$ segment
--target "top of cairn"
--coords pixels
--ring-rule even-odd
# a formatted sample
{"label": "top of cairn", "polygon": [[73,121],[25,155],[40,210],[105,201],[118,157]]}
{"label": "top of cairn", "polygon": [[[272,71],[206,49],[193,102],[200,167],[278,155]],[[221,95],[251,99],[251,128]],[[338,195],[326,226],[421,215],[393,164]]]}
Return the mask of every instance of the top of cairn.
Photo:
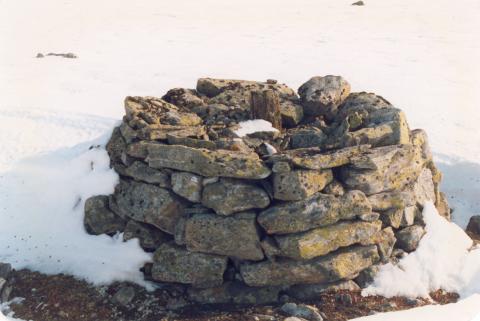
{"label": "top of cairn", "polygon": [[[107,147],[112,166],[121,177],[113,195],[91,197],[85,203],[85,225],[88,232],[94,234],[124,232],[124,239],[138,238],[146,251],[155,251],[153,262],[145,267],[145,276],[156,282],[184,284],[188,289],[186,296],[191,301],[207,303],[261,303],[275,301],[282,292],[300,299],[312,298],[325,289],[365,286],[380,263],[395,262],[403,253],[414,251],[425,231],[421,213],[425,201],[433,201],[442,216],[450,217],[444,194],[439,191],[441,175],[433,162],[424,130],[410,130],[403,112],[383,98],[372,93],[351,93],[349,83],[340,76],[311,77],[297,92],[273,79],[262,82],[200,78],[196,90],[179,88],[170,90],[162,97],[126,97],[123,123],[114,130]],[[251,119],[264,119],[272,124],[274,129],[259,121],[250,122],[248,126],[260,126],[258,130],[240,131]]]}

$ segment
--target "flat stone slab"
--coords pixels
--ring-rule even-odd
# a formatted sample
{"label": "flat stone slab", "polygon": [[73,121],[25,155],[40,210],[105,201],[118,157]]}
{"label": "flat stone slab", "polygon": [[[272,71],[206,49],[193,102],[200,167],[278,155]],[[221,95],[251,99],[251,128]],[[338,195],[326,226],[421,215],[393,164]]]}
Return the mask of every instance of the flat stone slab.
{"label": "flat stone slab", "polygon": [[262,160],[254,153],[235,153],[225,150],[219,150],[197,149],[179,145],[148,145],[148,155],[147,160],[150,166],[154,168],[169,168],[181,171],[186,171],[209,177],[217,176],[250,179],[262,179],[268,177],[271,172],[269,168],[263,164]]}
{"label": "flat stone slab", "polygon": [[260,225],[265,229],[268,234],[284,234],[307,231],[313,228],[329,225],[339,221],[352,219],[358,215],[367,214],[371,212],[371,206],[366,196],[360,191],[350,191],[339,197],[331,195],[318,193],[304,200],[277,205],[272,206],[266,210],[260,213],[257,219]]}
{"label": "flat stone slab", "polygon": [[382,224],[379,220],[372,222],[364,222],[360,221],[348,222],[342,222],[334,225],[313,229],[309,231],[300,233],[284,235],[275,237],[278,243],[280,250],[280,255],[299,260],[310,259],[327,254],[340,248],[362,242],[366,243],[370,241],[374,244],[374,237],[381,229]]}
{"label": "flat stone slab", "polygon": [[174,233],[176,223],[183,214],[184,208],[183,202],[176,197],[173,192],[163,188],[154,185],[132,181],[121,180],[120,184],[116,186],[114,197],[116,205],[116,210],[121,212],[120,214],[138,221],[151,224],[164,231],[170,234]]}
{"label": "flat stone slab", "polygon": [[295,201],[304,199],[320,191],[333,180],[333,175],[331,170],[324,170],[320,171],[314,170],[295,170],[290,172],[280,173],[274,173],[273,178],[273,182],[274,198],[286,201]]}
{"label": "flat stone slab", "polygon": [[326,283],[344,280],[352,279],[361,271],[379,261],[379,257],[376,245],[369,246],[357,246],[322,257],[306,261],[285,260],[276,262],[268,261],[257,263],[246,263],[241,265],[240,270],[242,278],[247,285],[257,287],[283,285],[308,284]]}
{"label": "flat stone slab", "polygon": [[230,215],[234,213],[259,208],[266,208],[270,203],[270,199],[266,191],[262,188],[254,184],[240,180],[221,178],[218,182],[206,185],[203,190],[202,199],[201,201],[203,205],[214,210],[218,215]]}
{"label": "flat stone slab", "polygon": [[264,255],[260,245],[260,239],[255,222],[257,217],[254,212],[247,212],[225,217],[214,214],[202,214],[194,215],[186,221],[185,232],[185,237],[187,249],[191,251],[223,255],[239,259],[256,261],[264,259]]}
{"label": "flat stone slab", "polygon": [[227,258],[221,256],[187,251],[186,249],[177,245],[170,243],[164,243],[155,251],[154,258],[154,263],[152,269],[152,278],[157,281],[190,284],[195,287],[206,288],[218,286],[223,283],[223,274],[227,265]]}

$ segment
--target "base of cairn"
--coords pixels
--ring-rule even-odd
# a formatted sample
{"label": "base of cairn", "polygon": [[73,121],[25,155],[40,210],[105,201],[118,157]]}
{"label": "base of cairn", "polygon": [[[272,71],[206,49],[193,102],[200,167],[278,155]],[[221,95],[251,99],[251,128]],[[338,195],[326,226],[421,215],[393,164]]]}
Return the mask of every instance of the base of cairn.
{"label": "base of cairn", "polygon": [[[234,303],[257,304],[277,301],[284,294],[300,299],[311,299],[330,289],[357,289],[369,284],[381,264],[395,263],[406,253],[414,251],[425,232],[421,213],[424,202],[433,201],[441,215],[449,219],[449,209],[444,194],[439,191],[441,174],[433,162],[425,131],[410,130],[404,113],[379,96],[371,93],[350,93],[350,85],[341,76],[312,77],[296,91],[273,80],[258,82],[202,78],[198,80],[196,89],[171,89],[164,97],[126,97],[123,123],[114,130],[107,147],[112,166],[121,178],[113,194],[92,197],[85,202],[85,227],[90,234],[114,234],[121,231],[125,240],[138,238],[143,249],[154,252],[153,261],[144,267],[145,278],[154,282],[184,285],[189,300],[201,303]],[[268,120],[274,127],[266,126]]]}

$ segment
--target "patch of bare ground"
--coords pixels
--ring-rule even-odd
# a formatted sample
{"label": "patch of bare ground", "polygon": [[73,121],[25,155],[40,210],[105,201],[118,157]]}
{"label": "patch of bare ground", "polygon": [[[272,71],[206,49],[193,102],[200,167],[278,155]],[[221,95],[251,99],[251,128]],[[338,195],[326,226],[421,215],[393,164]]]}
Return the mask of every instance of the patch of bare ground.
{"label": "patch of bare ground", "polygon": [[[84,320],[113,320],[117,321],[126,320],[138,321],[179,320],[185,321],[196,320],[204,321],[283,320],[286,316],[280,311],[281,303],[270,305],[248,307],[232,305],[207,305],[185,306],[186,302],[183,298],[182,287],[171,286],[152,292],[148,292],[139,286],[131,285],[135,290],[135,296],[129,304],[123,306],[114,302],[113,296],[124,284],[119,283],[108,286],[94,286],[66,275],[47,275],[26,270],[14,271],[14,290],[11,297],[21,297],[25,300],[19,304],[12,304],[11,307],[17,317],[27,320],[43,321]],[[433,303],[424,299],[411,299],[396,297],[388,299],[380,296],[362,297],[360,292],[343,291],[332,293],[325,293],[316,301],[301,302],[315,306],[323,313],[326,321],[335,321],[346,320],[379,312],[402,310]],[[457,301],[458,295],[454,293],[448,293],[440,290],[431,294],[432,299],[438,304],[445,304]],[[291,302],[300,303],[299,301],[287,299]]]}

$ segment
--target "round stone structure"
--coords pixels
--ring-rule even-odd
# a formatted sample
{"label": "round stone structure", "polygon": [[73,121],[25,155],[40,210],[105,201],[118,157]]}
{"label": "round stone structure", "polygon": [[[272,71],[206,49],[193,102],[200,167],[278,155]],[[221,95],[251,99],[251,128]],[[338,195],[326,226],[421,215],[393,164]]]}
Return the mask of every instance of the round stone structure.
{"label": "round stone structure", "polygon": [[[274,80],[264,82],[203,78],[198,80],[196,89],[173,88],[162,97],[126,97],[125,115],[120,126],[116,127],[106,147],[113,167],[121,179],[113,194],[94,196],[85,202],[85,228],[91,234],[114,234],[121,231],[125,240],[138,238],[145,251],[154,252],[153,259],[143,270],[147,279],[154,282],[182,284],[190,302],[258,304],[277,301],[281,293],[300,299],[311,299],[328,289],[357,288],[367,285],[380,264],[391,262],[395,264],[401,256],[416,249],[424,233],[422,210],[424,203],[432,200],[441,215],[449,219],[450,211],[444,194],[438,190],[442,175],[433,163],[425,131],[419,129],[411,130],[402,111],[380,96],[367,92],[351,93],[349,83],[340,76],[312,77],[296,91]],[[247,124],[265,124],[251,119],[263,115],[278,129],[260,127],[245,136],[240,129]]]}

